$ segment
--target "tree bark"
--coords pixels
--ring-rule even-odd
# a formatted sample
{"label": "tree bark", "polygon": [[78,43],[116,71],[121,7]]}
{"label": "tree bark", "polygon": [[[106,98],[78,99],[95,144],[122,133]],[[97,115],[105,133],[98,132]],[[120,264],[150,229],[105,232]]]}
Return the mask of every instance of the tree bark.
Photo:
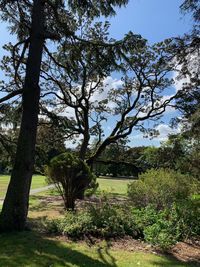
{"label": "tree bark", "polygon": [[75,207],[75,198],[72,196],[67,196],[69,195],[65,196],[65,200],[64,205],[65,203],[65,209],[69,211],[74,211]]}
{"label": "tree bark", "polygon": [[25,229],[28,210],[29,195],[33,171],[34,164],[36,137],[38,119],[39,107],[40,89],[39,84],[40,70],[43,50],[44,40],[43,36],[44,28],[44,0],[35,0],[33,3],[31,32],[30,35],[30,42],[24,86],[23,85],[22,104],[23,108],[21,124],[13,170],[0,217],[0,232],[11,231],[20,231]]}

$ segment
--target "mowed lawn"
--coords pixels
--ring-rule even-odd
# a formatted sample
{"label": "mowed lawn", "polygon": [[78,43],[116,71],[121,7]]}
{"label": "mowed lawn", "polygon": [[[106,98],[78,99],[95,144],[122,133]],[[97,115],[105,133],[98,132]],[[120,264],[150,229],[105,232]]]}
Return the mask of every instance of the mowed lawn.
{"label": "mowed lawn", "polygon": [[145,267],[189,267],[199,266],[194,263],[183,263],[167,256],[160,256],[148,253],[130,251],[126,251],[122,249],[110,249],[106,241],[101,242],[100,244],[87,246],[85,242],[78,243],[66,241],[54,237],[49,238],[33,232],[25,232],[21,233],[0,235],[0,266],[5,267],[59,267],[63,266],[68,267],[138,267],[136,266]]}
{"label": "mowed lawn", "polygon": [[[34,189],[43,187],[47,185],[45,181],[45,176],[38,175],[34,175],[33,177],[31,189]],[[5,192],[6,192],[10,177],[11,176],[5,175],[0,175],[0,198],[5,196]]]}
{"label": "mowed lawn", "polygon": [[133,179],[115,178],[98,178],[97,181],[99,183],[99,187],[98,188],[97,193],[101,191],[102,192],[110,193],[116,195],[126,195],[127,193],[127,186],[129,183],[134,181]]}
{"label": "mowed lawn", "polygon": [[[97,194],[100,194],[98,193],[103,192],[115,195],[126,195],[127,193],[127,187],[128,183],[132,182],[134,180],[129,179],[117,178],[98,178],[97,181],[99,184],[98,191],[97,189]],[[33,177],[31,189],[34,189],[43,187],[47,185],[45,181],[45,176],[38,175],[34,175]],[[6,175],[0,175],[0,198],[4,197],[9,182],[10,176]]]}

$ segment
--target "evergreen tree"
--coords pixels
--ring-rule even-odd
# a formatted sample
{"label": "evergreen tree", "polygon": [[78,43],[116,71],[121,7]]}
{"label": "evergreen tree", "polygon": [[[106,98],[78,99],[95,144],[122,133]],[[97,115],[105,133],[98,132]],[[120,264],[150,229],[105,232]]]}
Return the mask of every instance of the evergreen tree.
{"label": "evergreen tree", "polygon": [[[99,4],[95,1],[87,1],[37,0],[30,1],[28,0],[19,1],[15,0],[0,0],[0,6],[2,19],[8,21],[12,33],[16,33],[19,41],[13,48],[12,58],[15,71],[13,77],[15,83],[14,90],[0,100],[0,103],[22,93],[22,117],[14,165],[10,181],[0,217],[0,231],[23,230],[25,227],[27,217],[28,209],[29,194],[34,165],[35,153],[36,136],[38,120],[40,93],[40,72],[45,40],[50,39],[56,41],[61,41],[63,37],[70,39],[75,33],[77,26],[73,13],[86,14],[92,18],[96,16],[114,14],[114,6],[126,5],[127,1],[116,1],[103,2]],[[19,70],[23,69],[23,64],[25,64],[25,74],[22,80]],[[20,52],[20,57],[15,56]]]}

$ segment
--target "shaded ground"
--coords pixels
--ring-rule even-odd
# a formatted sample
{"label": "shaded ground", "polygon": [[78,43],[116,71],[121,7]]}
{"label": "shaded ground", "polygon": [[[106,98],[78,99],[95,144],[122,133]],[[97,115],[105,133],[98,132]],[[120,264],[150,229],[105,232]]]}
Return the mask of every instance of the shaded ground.
{"label": "shaded ground", "polygon": [[[62,198],[59,196],[52,196],[32,196],[31,201],[32,203],[30,207],[29,216],[30,222],[36,225],[40,225],[41,221],[45,218],[55,218],[62,217],[64,214]],[[170,259],[176,259],[182,262],[189,263],[193,265],[154,265],[157,266],[167,266],[171,267],[176,266],[200,266],[200,242],[194,242],[189,241],[185,242],[179,242],[169,253],[167,257]],[[114,250],[119,250],[128,252],[141,253],[150,253],[156,255],[163,255],[162,252],[156,249],[152,246],[140,240],[134,240],[128,237],[123,239],[111,240],[106,243],[110,249]],[[86,244],[90,247],[97,246],[101,247],[102,240],[93,238],[86,237],[84,241],[77,243],[80,244]],[[96,203],[100,200],[96,197],[91,198],[93,199],[88,199],[80,201],[79,200],[77,204],[78,208],[82,208],[90,202]],[[123,197],[111,197],[111,201],[118,202],[124,202],[125,198]],[[65,237],[61,236],[53,237],[61,242],[70,242],[70,240]]]}
{"label": "shaded ground", "polygon": [[94,244],[90,242],[88,244],[84,241],[75,243],[61,237],[50,237],[32,232],[20,232],[22,233],[0,235],[1,242],[0,243],[0,266],[5,267],[51,267],[57,267],[61,266],[74,267],[135,267],[139,266],[144,267],[195,267],[200,266],[198,263],[192,262],[181,262],[170,256],[164,255],[159,255],[154,252],[149,253],[149,250],[145,251],[145,248],[139,249],[140,245],[139,243],[135,243],[134,248],[129,245],[133,244],[126,240],[126,246],[122,248],[120,247],[125,243],[116,243],[115,245],[105,241],[100,241]]}

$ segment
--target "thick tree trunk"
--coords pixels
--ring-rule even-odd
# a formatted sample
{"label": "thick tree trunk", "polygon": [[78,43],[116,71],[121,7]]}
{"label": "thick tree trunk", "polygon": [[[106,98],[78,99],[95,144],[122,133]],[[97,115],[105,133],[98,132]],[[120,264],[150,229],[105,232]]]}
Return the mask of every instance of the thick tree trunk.
{"label": "thick tree trunk", "polygon": [[35,148],[37,127],[38,120],[39,104],[40,91],[39,84],[39,79],[43,48],[44,40],[43,36],[44,26],[44,0],[35,0],[33,4],[32,18],[32,22],[29,51],[27,63],[26,75],[23,90],[22,101],[23,109],[21,125],[16,154],[15,161],[8,189],[0,217],[0,232],[7,231],[19,231],[25,228],[28,210],[29,194],[33,171],[34,165]]}

